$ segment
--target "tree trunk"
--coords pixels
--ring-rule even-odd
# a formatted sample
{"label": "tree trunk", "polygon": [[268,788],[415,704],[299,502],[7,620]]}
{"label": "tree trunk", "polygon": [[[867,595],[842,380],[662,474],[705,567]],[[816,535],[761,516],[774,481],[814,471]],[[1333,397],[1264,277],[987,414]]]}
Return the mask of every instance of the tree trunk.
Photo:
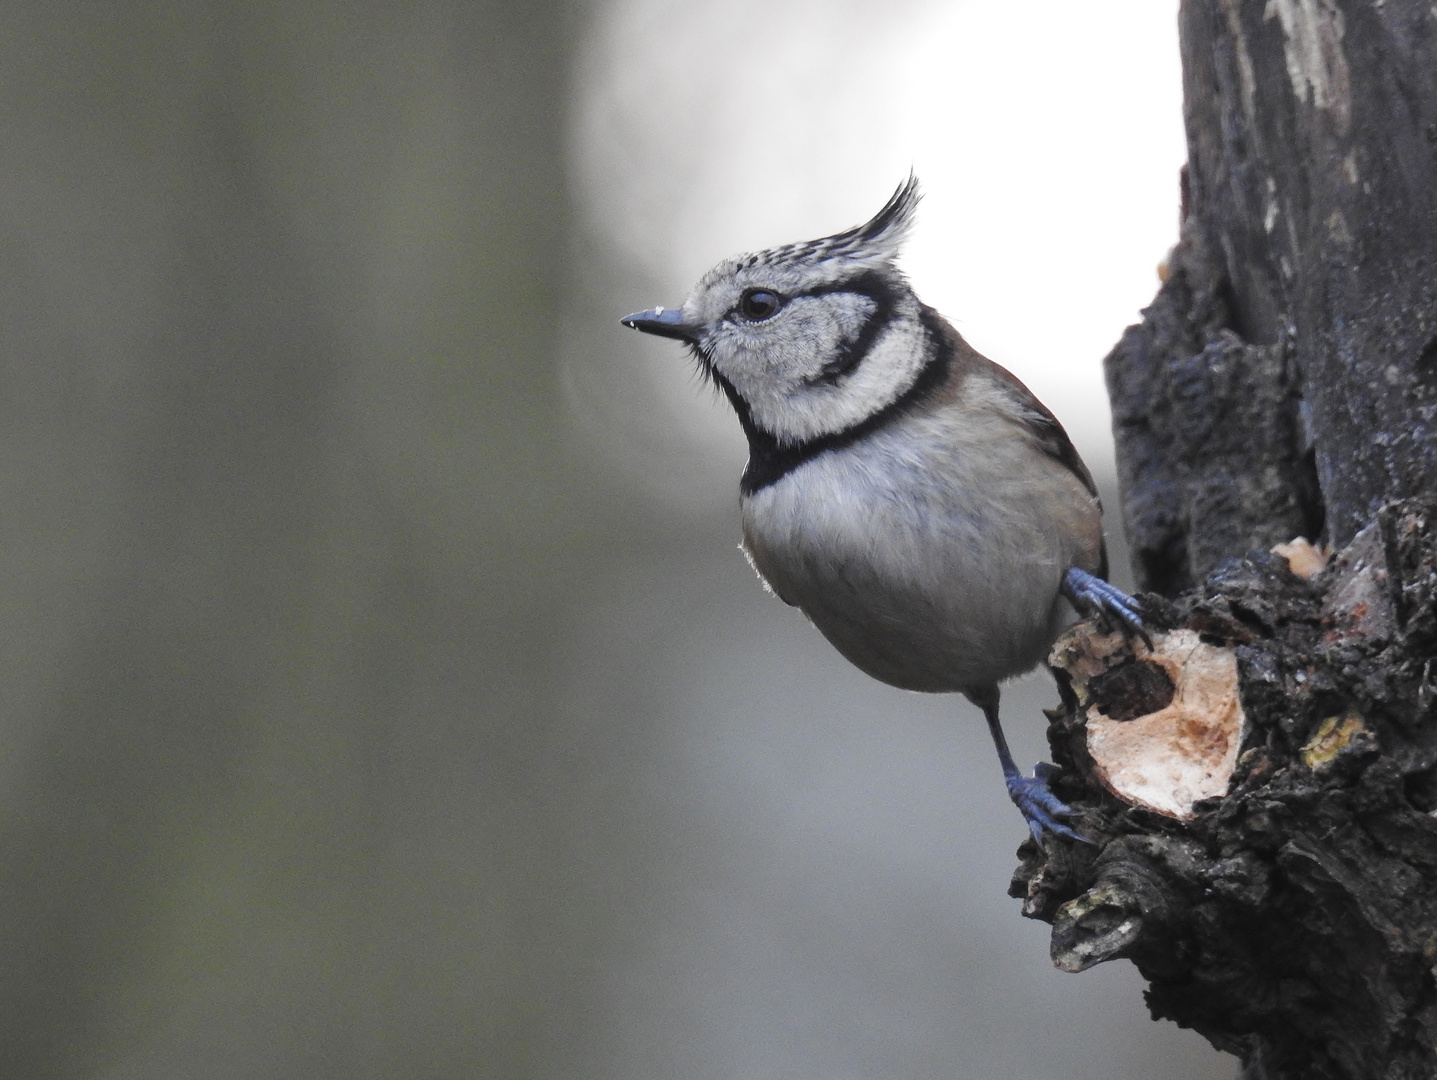
{"label": "tree trunk", "polygon": [[[1157,299],[1107,359],[1126,527],[1141,588],[1154,592],[1152,647],[1085,623],[1056,645],[1052,660],[1064,697],[1050,733],[1063,796],[1083,812],[1081,827],[1096,845],[1028,845],[1013,886],[1029,915],[1052,922],[1054,961],[1074,971],[1113,957],[1130,957],[1150,981],[1149,1005],[1241,1057],[1251,1078],[1437,1077],[1437,671],[1437,222],[1437,3],[1419,0],[1183,0],[1180,14],[1189,159],[1184,178],[1182,232]],[[1328,564],[1308,545],[1271,549],[1299,536],[1340,549]]]}

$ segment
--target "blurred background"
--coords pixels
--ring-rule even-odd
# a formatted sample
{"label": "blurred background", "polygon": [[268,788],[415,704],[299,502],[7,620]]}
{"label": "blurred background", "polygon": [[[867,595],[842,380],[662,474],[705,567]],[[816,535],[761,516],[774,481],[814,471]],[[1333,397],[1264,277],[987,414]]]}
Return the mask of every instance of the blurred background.
{"label": "blurred background", "polygon": [[[0,1077],[141,1080],[192,1078],[1051,1078],[1228,1077],[1233,1065],[1192,1034],[1147,1020],[1138,977],[1123,965],[1065,977],[1049,966],[1046,926],[1025,922],[1005,890],[1023,834],[977,714],[964,702],[887,690],[848,668],[794,612],[764,595],[736,549],[740,434],[673,345],[623,331],[619,315],[681,298],[702,270],[731,252],[829,233],[866,219],[913,166],[928,192],[906,264],[921,294],[1052,405],[1110,491],[1113,464],[1098,362],[1156,288],[1155,268],[1176,235],[1177,170],[1183,158],[1173,0],[1008,4],[985,0],[647,0],[143,3],[12,0],[0,44],[0,848]],[[1005,716],[1021,760],[1038,760],[1051,684],[1039,675],[1009,694]]]}

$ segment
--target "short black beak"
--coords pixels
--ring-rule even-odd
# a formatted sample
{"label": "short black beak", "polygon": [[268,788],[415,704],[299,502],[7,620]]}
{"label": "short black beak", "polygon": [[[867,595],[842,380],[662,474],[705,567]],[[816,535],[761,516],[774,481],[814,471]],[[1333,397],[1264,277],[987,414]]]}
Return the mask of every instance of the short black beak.
{"label": "short black beak", "polygon": [[633,314],[622,319],[621,323],[627,327],[658,336],[672,338],[684,341],[693,341],[697,328],[682,321],[682,309],[668,309],[659,307],[654,309]]}

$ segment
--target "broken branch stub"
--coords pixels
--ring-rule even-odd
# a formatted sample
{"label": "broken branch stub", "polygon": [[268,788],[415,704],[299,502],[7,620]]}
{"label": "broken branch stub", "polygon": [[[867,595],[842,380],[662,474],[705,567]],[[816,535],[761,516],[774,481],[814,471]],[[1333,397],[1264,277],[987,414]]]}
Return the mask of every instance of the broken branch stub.
{"label": "broken branch stub", "polygon": [[1073,822],[1093,846],[1048,839],[1043,850],[1028,841],[1011,892],[1024,900],[1024,914],[1053,924],[1052,958],[1072,972],[1121,956],[1133,960],[1148,980],[1153,1014],[1196,1028],[1222,1049],[1238,1054],[1264,1078],[1437,1074],[1437,681],[1437,507],[1413,501],[1388,507],[1327,563],[1304,544],[1226,562],[1166,612],[1168,629],[1152,634],[1152,647],[1087,621],[1060,638],[1050,660],[1064,700],[1050,728],[1059,795],[1080,813]]}
{"label": "broken branch stub", "polygon": [[1095,635],[1086,624],[1068,632],[1054,647],[1049,665],[1065,673],[1085,715],[1086,749],[1096,779],[1121,801],[1181,820],[1191,819],[1197,802],[1225,794],[1236,765],[1244,721],[1239,695],[1235,650],[1205,642],[1197,632],[1187,629],[1153,635],[1151,649],[1140,641],[1126,642],[1121,635]]}

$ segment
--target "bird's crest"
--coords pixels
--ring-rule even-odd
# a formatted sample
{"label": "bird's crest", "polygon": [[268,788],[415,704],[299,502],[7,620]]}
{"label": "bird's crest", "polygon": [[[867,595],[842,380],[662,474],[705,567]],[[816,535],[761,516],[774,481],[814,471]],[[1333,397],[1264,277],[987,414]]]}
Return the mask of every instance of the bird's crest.
{"label": "bird's crest", "polygon": [[837,259],[871,265],[890,264],[895,260],[912,225],[921,195],[916,175],[911,172],[905,182],[899,186],[881,209],[868,222],[828,237],[788,245],[750,257],[751,264],[761,261],[771,264],[814,262]]}

